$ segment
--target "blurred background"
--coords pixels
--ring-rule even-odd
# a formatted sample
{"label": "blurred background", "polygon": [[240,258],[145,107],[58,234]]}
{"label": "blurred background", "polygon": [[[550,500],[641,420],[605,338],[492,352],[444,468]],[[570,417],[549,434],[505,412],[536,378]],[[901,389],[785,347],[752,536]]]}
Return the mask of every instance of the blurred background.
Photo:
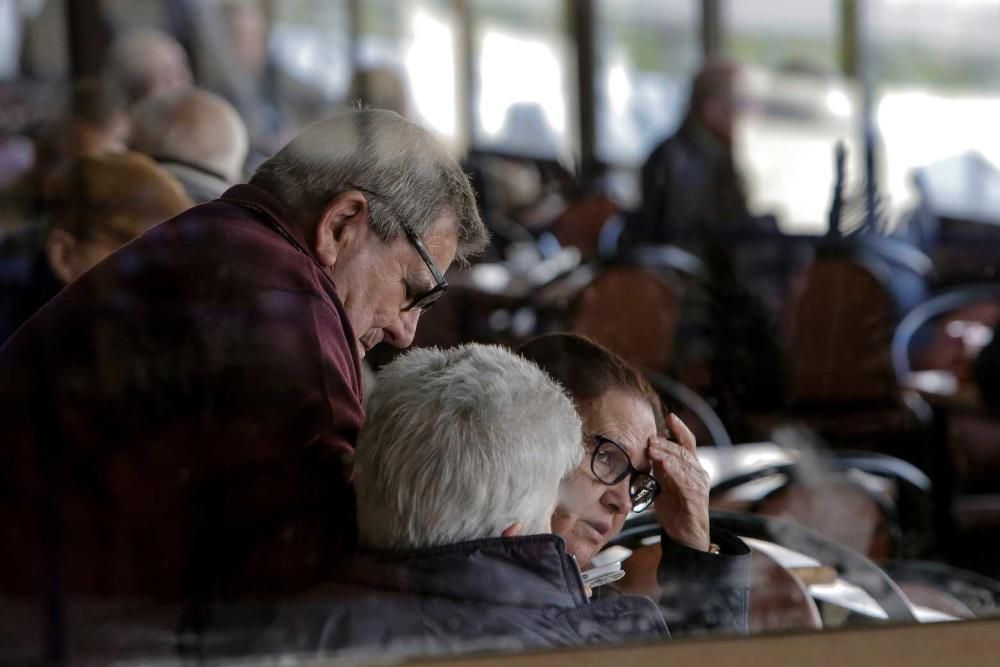
{"label": "blurred background", "polygon": [[365,95],[353,83],[358,73],[375,73],[368,92],[392,97],[411,117],[443,136],[462,156],[471,150],[560,159],[568,166],[611,178],[614,193],[626,206],[639,203],[635,175],[651,149],[677,126],[685,110],[689,83],[706,55],[725,55],[747,66],[750,102],[738,142],[752,208],[776,214],[781,231],[798,234],[823,233],[833,176],[832,143],[845,140],[858,167],[862,163],[859,145],[865,122],[872,122],[878,146],[876,171],[892,221],[914,204],[913,170],[974,151],[992,164],[1000,159],[1000,138],[990,130],[1000,108],[1000,54],[995,43],[1000,7],[994,0],[819,0],[803,3],[768,0],[503,0],[323,0],[84,2],[4,0],[0,4],[0,72],[5,90],[4,137],[28,133],[54,105],[38,101],[27,118],[17,115],[16,101],[49,99],[61,81],[99,73],[113,38],[135,27],[154,27],[173,35],[185,48],[196,82],[240,103],[259,151],[278,143],[302,124]]}

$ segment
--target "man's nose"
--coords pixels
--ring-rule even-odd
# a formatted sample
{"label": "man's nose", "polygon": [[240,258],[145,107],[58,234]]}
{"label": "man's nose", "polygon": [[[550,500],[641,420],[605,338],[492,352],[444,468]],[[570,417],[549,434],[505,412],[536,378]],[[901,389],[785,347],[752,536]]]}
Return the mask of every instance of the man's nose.
{"label": "man's nose", "polygon": [[421,311],[418,307],[408,311],[401,311],[398,317],[391,327],[386,328],[386,340],[392,345],[398,348],[406,348],[412,345]]}

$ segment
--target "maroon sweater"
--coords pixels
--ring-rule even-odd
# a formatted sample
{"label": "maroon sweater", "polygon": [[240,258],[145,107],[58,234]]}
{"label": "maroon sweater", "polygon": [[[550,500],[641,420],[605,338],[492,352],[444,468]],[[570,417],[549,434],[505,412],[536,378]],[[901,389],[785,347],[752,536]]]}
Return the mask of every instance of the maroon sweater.
{"label": "maroon sweater", "polygon": [[0,594],[33,596],[56,585],[58,595],[183,601],[244,595],[280,595],[311,586],[355,538],[353,495],[343,473],[342,455],[351,453],[363,418],[360,364],[353,333],[331,279],[321,269],[281,203],[261,188],[240,184],[217,200],[194,208],[150,230],[65,289],[29,321],[0,350]]}

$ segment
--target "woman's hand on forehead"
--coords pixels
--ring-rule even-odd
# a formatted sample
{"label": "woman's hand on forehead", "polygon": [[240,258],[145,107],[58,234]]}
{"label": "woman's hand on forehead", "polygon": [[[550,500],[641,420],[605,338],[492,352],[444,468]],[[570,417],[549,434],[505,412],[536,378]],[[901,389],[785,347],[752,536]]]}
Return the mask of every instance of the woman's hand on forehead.
{"label": "woman's hand on forehead", "polygon": [[670,538],[677,542],[698,550],[708,551],[710,543],[710,533],[708,509],[710,482],[708,475],[698,460],[696,454],[696,440],[693,434],[679,418],[672,414],[668,418],[668,425],[677,438],[676,442],[655,435],[649,439],[647,450],[652,466],[652,473],[662,490],[653,504],[661,525]]}

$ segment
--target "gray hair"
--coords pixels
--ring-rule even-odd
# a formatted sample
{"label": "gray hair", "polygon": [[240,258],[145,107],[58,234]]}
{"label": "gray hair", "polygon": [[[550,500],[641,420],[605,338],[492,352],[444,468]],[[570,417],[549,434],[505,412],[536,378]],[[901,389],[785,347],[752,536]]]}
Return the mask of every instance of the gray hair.
{"label": "gray hair", "polygon": [[521,522],[523,534],[550,533],[560,480],[576,468],[583,454],[580,419],[564,390],[536,365],[499,346],[468,344],[449,349],[413,349],[383,368],[367,406],[367,420],[359,437],[354,472],[360,542],[373,549],[406,550],[499,536],[513,522]]}
{"label": "gray hair", "polygon": [[[400,220],[406,221],[418,236],[422,236],[442,215],[453,215],[457,229],[459,261],[482,250],[488,242],[488,233],[479,215],[471,184],[458,163],[430,133],[389,110],[357,109],[342,112],[307,127],[277,154],[261,164],[249,182],[268,190],[296,212],[300,224],[312,224],[333,197],[354,187],[366,190],[378,196],[369,198],[370,224],[378,237],[388,242],[404,234]],[[393,215],[379,215],[380,204],[386,205]]]}
{"label": "gray hair", "polygon": [[230,182],[238,181],[248,150],[248,139],[246,127],[235,108],[223,98],[209,91],[192,87],[148,96],[137,103],[132,110],[133,125],[131,143],[135,149],[160,160],[179,160],[212,170]]}

